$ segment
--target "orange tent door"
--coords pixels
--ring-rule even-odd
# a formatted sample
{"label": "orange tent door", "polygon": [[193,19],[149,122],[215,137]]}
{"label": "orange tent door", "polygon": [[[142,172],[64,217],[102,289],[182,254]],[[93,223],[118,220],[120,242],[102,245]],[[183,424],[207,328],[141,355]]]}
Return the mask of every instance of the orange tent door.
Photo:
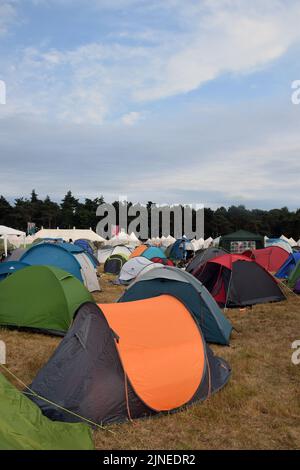
{"label": "orange tent door", "polygon": [[205,348],[202,337],[194,320],[189,312],[181,302],[169,295],[163,295],[158,297],[132,302],[99,305],[113,331],[119,336],[119,341],[116,345],[125,371],[135,391],[143,402],[149,407],[157,411],[165,411],[174,409],[187,403],[193,397],[201,382],[205,371]]}

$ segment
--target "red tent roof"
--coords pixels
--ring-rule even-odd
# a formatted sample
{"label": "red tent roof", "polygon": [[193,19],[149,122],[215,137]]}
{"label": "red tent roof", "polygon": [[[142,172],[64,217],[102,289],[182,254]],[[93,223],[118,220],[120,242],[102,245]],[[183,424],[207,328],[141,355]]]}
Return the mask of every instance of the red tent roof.
{"label": "red tent roof", "polygon": [[226,254],[212,259],[207,262],[209,263],[213,263],[221,265],[229,269],[232,269],[232,264],[236,262],[236,261],[240,261],[253,262],[253,259],[251,259],[247,256],[235,254]]}

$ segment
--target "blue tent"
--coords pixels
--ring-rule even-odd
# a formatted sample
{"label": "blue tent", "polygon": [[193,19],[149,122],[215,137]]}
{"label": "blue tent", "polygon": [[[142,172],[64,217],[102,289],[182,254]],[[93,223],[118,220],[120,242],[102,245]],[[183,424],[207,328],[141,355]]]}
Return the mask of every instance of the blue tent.
{"label": "blue tent", "polygon": [[184,237],[183,238],[176,240],[172,246],[171,245],[169,257],[174,260],[182,260],[186,259],[187,255],[187,246],[186,248],[187,243],[191,243],[189,242],[191,241]]}
{"label": "blue tent", "polygon": [[93,255],[93,250],[88,241],[83,239],[79,239],[74,242],[74,245],[78,246],[85,250],[87,252]]}
{"label": "blue tent", "polygon": [[87,251],[80,245],[65,242],[57,244],[67,251],[73,254],[84,253],[88,256],[92,263],[95,269],[96,268],[99,266],[99,262],[98,261],[93,254]]}
{"label": "blue tent", "polygon": [[291,273],[295,268],[297,264],[297,263],[300,259],[300,252],[294,252],[296,253],[291,253],[289,257],[286,261],[277,272],[275,275],[278,278],[285,279],[283,278],[288,278]]}
{"label": "blue tent", "polygon": [[17,271],[26,267],[28,267],[28,264],[22,262],[16,261],[12,261],[10,262],[6,262],[0,263],[0,281],[4,280],[7,276],[12,274]]}
{"label": "blue tent", "polygon": [[177,268],[157,265],[150,270],[142,271],[135,281],[130,285],[121,297],[118,302],[129,302],[154,297],[161,295],[172,295],[185,304],[199,325],[207,342],[215,343],[225,345],[229,344],[232,327],[231,323],[225,316],[211,295],[203,285],[195,278],[190,274]]}
{"label": "blue tent", "polygon": [[141,256],[146,258],[150,260],[153,258],[161,258],[165,259],[166,257],[165,253],[158,247],[150,247],[144,251]]}
{"label": "blue tent", "polygon": [[[26,263],[30,265],[45,265],[54,266],[59,268],[71,274],[82,282],[83,280],[81,273],[81,267],[79,263],[73,254],[69,247],[61,246],[64,245],[69,245],[64,243],[58,244],[46,243],[42,243],[33,246],[24,253],[20,260],[22,263]],[[80,249],[79,252],[83,252]]]}

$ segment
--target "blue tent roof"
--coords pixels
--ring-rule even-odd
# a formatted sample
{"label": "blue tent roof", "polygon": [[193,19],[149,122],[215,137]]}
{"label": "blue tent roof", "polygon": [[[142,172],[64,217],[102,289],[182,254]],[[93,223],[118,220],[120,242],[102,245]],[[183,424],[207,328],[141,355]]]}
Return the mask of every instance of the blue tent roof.
{"label": "blue tent roof", "polygon": [[74,243],[75,246],[78,246],[82,248],[87,252],[93,255],[93,251],[92,248],[87,240],[81,239],[77,240]]}
{"label": "blue tent roof", "polygon": [[165,253],[158,247],[150,247],[142,253],[142,257],[144,257],[150,260],[153,258],[161,258],[165,259],[166,257]]}
{"label": "blue tent roof", "polygon": [[[46,243],[42,243],[31,247],[31,248],[24,253],[20,260],[22,262],[26,263],[30,265],[48,265],[57,267],[65,271],[70,273],[82,282],[83,282],[81,274],[81,267],[79,263],[73,254],[71,250],[62,245],[70,245],[65,243],[59,244]],[[79,249],[79,253],[83,251]]]}
{"label": "blue tent roof", "polygon": [[297,263],[300,259],[300,252],[294,252],[296,253],[291,253],[289,257],[286,261],[277,272],[275,275],[278,278],[285,279],[283,278],[288,278],[290,274],[296,266]]}
{"label": "blue tent roof", "polygon": [[170,252],[170,257],[171,259],[180,260],[185,259],[187,254],[186,246],[186,242],[187,243],[191,241],[185,238],[180,239],[176,240],[172,246]]}
{"label": "blue tent roof", "polygon": [[10,261],[6,262],[0,263],[0,281],[4,280],[7,276],[12,274],[17,271],[24,268],[28,267],[28,264],[21,262],[17,261],[13,261],[9,262]]}

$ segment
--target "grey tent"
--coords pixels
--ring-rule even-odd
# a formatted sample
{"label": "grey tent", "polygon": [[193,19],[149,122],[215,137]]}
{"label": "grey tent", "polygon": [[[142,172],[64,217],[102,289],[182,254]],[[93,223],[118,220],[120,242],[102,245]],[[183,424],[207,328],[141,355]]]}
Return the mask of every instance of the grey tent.
{"label": "grey tent", "polygon": [[205,250],[199,250],[194,257],[189,263],[186,268],[186,272],[192,273],[195,268],[209,260],[227,253],[226,251],[220,248],[215,247],[211,247]]}
{"label": "grey tent", "polygon": [[130,259],[124,264],[122,268],[118,279],[118,283],[120,284],[124,284],[124,285],[128,284],[137,277],[140,272],[143,271],[144,268],[149,265],[154,264],[153,262],[146,258],[141,256],[142,257],[135,257]]}
{"label": "grey tent", "polygon": [[125,302],[144,299],[165,294],[173,295],[184,303],[191,312],[199,325],[207,342],[216,343],[225,345],[229,344],[232,327],[230,322],[224,315],[211,295],[205,287],[194,277],[190,274],[184,271],[174,267],[162,266],[157,266],[150,270],[146,270],[140,274],[136,280],[127,289],[118,302]]}
{"label": "grey tent", "polygon": [[26,249],[22,248],[18,248],[14,250],[13,250],[9,256],[7,257],[6,261],[19,261],[23,254],[25,253]]}

